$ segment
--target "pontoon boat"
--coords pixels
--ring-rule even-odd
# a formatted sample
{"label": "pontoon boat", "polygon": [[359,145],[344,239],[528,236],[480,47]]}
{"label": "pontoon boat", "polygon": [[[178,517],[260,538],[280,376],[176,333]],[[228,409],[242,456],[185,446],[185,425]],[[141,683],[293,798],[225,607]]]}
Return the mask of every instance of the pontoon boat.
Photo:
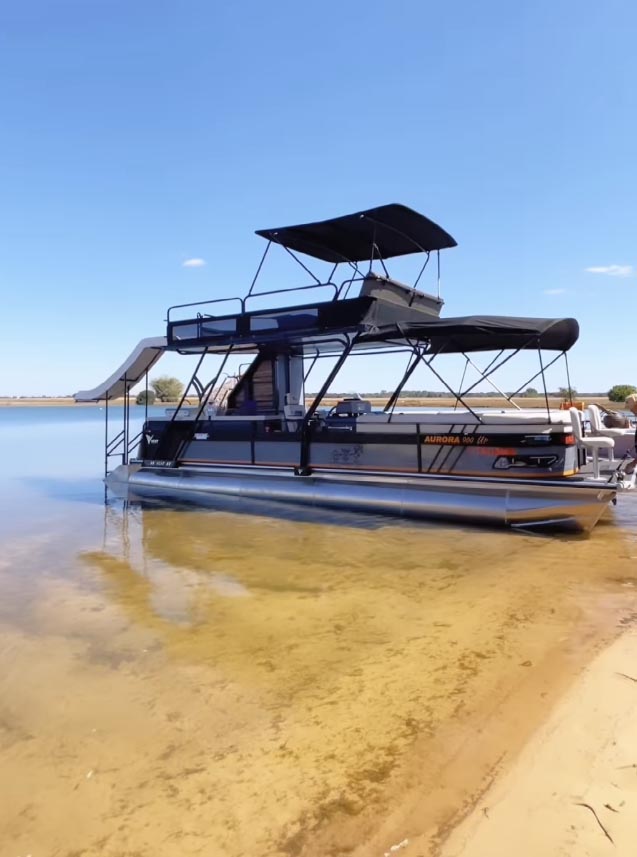
{"label": "pontoon boat", "polygon": [[[76,394],[77,401],[107,401],[124,396],[124,428],[106,442],[107,483],[173,496],[206,493],[472,523],[503,524],[515,527],[566,526],[588,531],[614,499],[622,477],[621,465],[607,477],[584,472],[585,452],[576,442],[569,412],[549,409],[545,370],[565,355],[578,339],[578,324],[573,318],[547,319],[492,316],[440,317],[440,249],[455,247],[456,241],[435,223],[405,206],[393,204],[323,221],[257,232],[269,242],[246,296],[170,307],[165,336],[142,341],[122,367],[100,387]],[[454,391],[438,369],[447,354],[461,355],[473,368],[484,352],[490,359],[479,375],[493,384],[492,375],[516,354],[527,351],[537,354],[538,372],[510,396],[503,411],[478,409],[466,402],[476,383]],[[148,418],[139,437],[130,436],[130,393],[165,351],[198,356],[197,366],[179,404],[161,418]],[[408,366],[382,410],[374,410],[368,401],[347,397],[328,410],[320,406],[346,360],[362,355],[371,361],[396,352],[408,354]],[[401,392],[418,366],[426,366],[454,397],[456,408],[422,413],[398,408]],[[295,289],[259,292],[254,288],[269,249],[279,244],[314,280]],[[386,260],[415,253],[424,253],[424,263],[414,284],[409,286],[389,277]],[[521,409],[513,397],[535,378],[542,378],[546,409]],[[333,358],[320,392],[306,402],[305,383],[317,360]],[[432,252],[437,260],[437,295],[416,288]],[[298,253],[332,266],[328,277],[315,277]],[[248,357],[249,365],[235,376],[226,374],[229,359]],[[215,368],[207,380],[202,371],[212,358]],[[108,463],[115,454],[122,463],[110,473]],[[280,305],[263,309],[264,296]],[[195,394],[197,405],[189,404],[187,396]]]}

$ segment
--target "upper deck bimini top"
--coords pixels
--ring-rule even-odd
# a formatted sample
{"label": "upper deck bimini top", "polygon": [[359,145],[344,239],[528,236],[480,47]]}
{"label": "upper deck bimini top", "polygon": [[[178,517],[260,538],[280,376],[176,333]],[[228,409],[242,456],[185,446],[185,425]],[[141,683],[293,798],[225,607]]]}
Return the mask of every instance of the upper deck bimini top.
{"label": "upper deck bimini top", "polygon": [[256,230],[257,234],[284,247],[333,264],[344,262],[359,262],[378,257],[383,259],[415,253],[428,252],[457,246],[455,239],[433,221],[406,206],[394,203],[326,220],[272,229]]}

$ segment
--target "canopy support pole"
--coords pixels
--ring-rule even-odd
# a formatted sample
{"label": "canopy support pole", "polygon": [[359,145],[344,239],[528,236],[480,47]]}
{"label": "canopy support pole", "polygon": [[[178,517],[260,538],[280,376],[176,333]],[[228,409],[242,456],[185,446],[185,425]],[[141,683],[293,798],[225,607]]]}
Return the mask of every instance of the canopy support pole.
{"label": "canopy support pole", "polygon": [[565,361],[567,380],[568,390],[570,405],[573,405],[573,389],[571,385],[569,366],[568,360],[566,352],[563,352],[564,357]]}
{"label": "canopy support pole", "polygon": [[488,373],[493,365],[498,361],[504,352],[504,349],[500,349],[498,352],[482,371],[484,373]]}
{"label": "canopy support pole", "polygon": [[339,357],[336,363],[328,375],[321,388],[315,397],[308,410],[304,418],[305,425],[307,424],[317,409],[322,399],[325,395],[330,385],[336,377],[342,366],[349,355],[358,337],[357,336],[347,343],[344,350]]}
{"label": "canopy support pole", "polygon": [[358,336],[354,336],[349,342],[343,351],[325,380],[320,390],[315,397],[304,417],[301,427],[301,446],[299,467],[296,469],[297,475],[309,475],[310,470],[309,465],[309,458],[311,434],[310,422],[320,403],[348,357],[357,340]]}
{"label": "canopy support pole", "polygon": [[437,296],[439,300],[441,296],[441,285],[440,262],[440,251],[438,248],[437,253]]}
{"label": "canopy support pole", "polygon": [[246,296],[246,298],[250,296],[262,269],[264,263],[272,242],[270,239],[267,244],[256,272],[250,286],[250,288]]}
{"label": "canopy support pole", "polygon": [[321,282],[312,272],[307,266],[303,264],[289,248],[284,245],[281,245],[286,252],[306,271],[319,286],[323,284]]}
{"label": "canopy support pole", "polygon": [[[461,391],[463,386],[463,385],[469,363],[469,362],[468,358],[466,358],[464,367],[459,388]],[[457,399],[454,405],[454,410],[457,410],[458,403]]]}
{"label": "canopy support pole", "polygon": [[308,369],[304,372],[303,382],[304,388],[311,373],[316,363],[319,358],[319,349],[315,349],[315,354],[311,361]]}
{"label": "canopy support pole", "polygon": [[[421,268],[415,281],[412,288],[415,290],[425,270],[430,259],[430,251],[427,251],[425,261]],[[438,296],[439,298],[439,293]]]}
{"label": "canopy support pole", "polygon": [[[524,382],[517,390],[512,393],[512,397],[518,395],[524,388],[535,380],[541,373],[541,369]],[[548,369],[563,356],[564,352],[561,352],[554,358],[544,367],[544,372]]]}
{"label": "canopy support pole", "polygon": [[492,360],[492,367],[489,371],[481,372],[482,377],[468,388],[462,392],[462,395],[466,395],[470,392],[483,380],[488,380],[490,375],[494,373],[507,362],[519,353],[522,348],[519,348],[513,351],[502,360],[494,365]]}
{"label": "canopy support pole", "polygon": [[546,385],[545,370],[543,365],[541,349],[538,342],[538,353],[541,370],[541,374],[546,407],[547,413],[547,420],[550,425],[551,423],[550,407],[549,405],[548,394]]}
{"label": "canopy support pole", "polygon": [[384,413],[390,412],[392,413],[399,398],[404,386],[411,376],[416,368],[423,358],[423,354],[421,350],[415,350],[410,357],[405,371],[400,381],[389,399],[383,409]]}
{"label": "canopy support pole", "polygon": [[491,379],[487,374],[483,374],[473,361],[471,361],[467,354],[463,354],[466,358],[468,364],[469,364],[481,374],[485,381],[489,384],[512,405],[519,410],[523,409],[508,395],[501,390]]}
{"label": "canopy support pole", "polygon": [[482,424],[482,418],[466,403],[462,397],[464,395],[462,392],[458,393],[453,390],[439,373],[433,368],[432,363],[434,359],[437,355],[435,353],[430,360],[425,360],[423,361],[432,372],[451,394],[459,402]]}

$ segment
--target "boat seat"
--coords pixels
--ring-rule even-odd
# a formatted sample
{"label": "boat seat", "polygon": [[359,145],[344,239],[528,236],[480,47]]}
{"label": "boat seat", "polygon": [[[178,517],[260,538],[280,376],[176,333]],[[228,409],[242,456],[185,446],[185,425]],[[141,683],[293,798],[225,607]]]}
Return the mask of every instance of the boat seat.
{"label": "boat seat", "polygon": [[[602,421],[601,412],[598,406],[592,404],[588,406],[588,411],[591,427],[592,435],[611,438],[614,440],[628,436],[632,437],[634,433],[633,428],[609,428],[604,425]],[[614,446],[609,451],[609,460],[614,461]]]}
{"label": "boat seat", "polygon": [[579,447],[592,454],[593,470],[593,479],[600,479],[599,450],[602,449],[610,450],[610,455],[612,455],[612,450],[615,442],[613,438],[599,436],[585,437],[582,426],[580,411],[572,407],[569,411],[572,426],[573,434]]}

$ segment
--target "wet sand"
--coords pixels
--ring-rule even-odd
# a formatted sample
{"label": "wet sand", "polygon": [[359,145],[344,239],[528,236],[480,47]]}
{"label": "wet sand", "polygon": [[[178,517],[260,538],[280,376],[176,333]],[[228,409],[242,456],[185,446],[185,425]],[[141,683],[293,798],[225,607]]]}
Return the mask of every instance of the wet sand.
{"label": "wet sand", "polygon": [[633,506],[624,506],[619,523],[602,522],[590,539],[546,539],[519,534],[393,523],[379,519],[347,519],[344,526],[208,510],[120,507],[106,509],[103,537],[73,552],[74,521],[29,543],[7,541],[0,571],[0,855],[86,855],[206,855],[276,857],[384,854],[394,844],[410,839],[400,854],[434,855],[498,773],[507,769],[591,659],[633,621],[637,611]]}
{"label": "wet sand", "polygon": [[563,698],[514,763],[480,799],[479,803],[468,817],[452,834],[442,851],[443,857],[478,857],[508,853],[505,843],[516,842],[517,857],[534,857],[539,854],[600,856],[612,852],[622,855],[634,854],[637,835],[637,692],[635,672],[637,633],[634,629],[621,637],[593,661],[573,687]]}

